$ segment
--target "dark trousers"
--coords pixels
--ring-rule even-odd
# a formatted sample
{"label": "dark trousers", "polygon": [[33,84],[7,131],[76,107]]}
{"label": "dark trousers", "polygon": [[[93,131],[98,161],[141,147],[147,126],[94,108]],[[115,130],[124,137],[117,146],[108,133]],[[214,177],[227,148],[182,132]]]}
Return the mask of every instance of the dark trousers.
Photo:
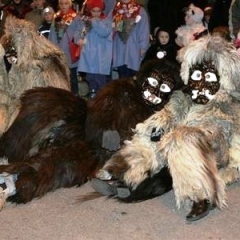
{"label": "dark trousers", "polygon": [[119,76],[119,78],[123,78],[132,77],[136,75],[136,71],[129,68],[127,68],[127,65],[124,65],[117,67],[117,71]]}
{"label": "dark trousers", "polygon": [[86,73],[86,80],[89,85],[90,91],[92,90],[96,90],[94,91],[96,92],[107,84],[109,80],[109,76],[107,75],[98,74],[90,73]]}
{"label": "dark trousers", "polygon": [[73,67],[75,68],[70,68],[70,73],[71,87],[71,91],[76,95],[80,94],[79,93],[78,84],[78,80],[77,67]]}

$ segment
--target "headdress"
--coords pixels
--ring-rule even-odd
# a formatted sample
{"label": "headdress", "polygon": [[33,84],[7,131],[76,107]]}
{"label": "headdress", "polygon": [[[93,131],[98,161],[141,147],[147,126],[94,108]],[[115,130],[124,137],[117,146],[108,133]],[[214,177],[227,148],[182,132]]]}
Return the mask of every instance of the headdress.
{"label": "headdress", "polygon": [[88,11],[90,11],[94,8],[98,8],[102,10],[104,9],[105,5],[104,6],[104,1],[102,0],[88,0],[87,3],[87,7]]}
{"label": "headdress", "polygon": [[181,62],[181,76],[185,84],[188,84],[190,69],[193,65],[200,64],[204,62],[210,62],[214,65],[218,72],[220,79],[220,89],[228,91],[239,89],[240,84],[239,79],[239,74],[240,58],[237,53],[236,49],[232,43],[227,41],[219,36],[207,36],[192,42],[188,45],[182,48],[178,53],[177,59]]}

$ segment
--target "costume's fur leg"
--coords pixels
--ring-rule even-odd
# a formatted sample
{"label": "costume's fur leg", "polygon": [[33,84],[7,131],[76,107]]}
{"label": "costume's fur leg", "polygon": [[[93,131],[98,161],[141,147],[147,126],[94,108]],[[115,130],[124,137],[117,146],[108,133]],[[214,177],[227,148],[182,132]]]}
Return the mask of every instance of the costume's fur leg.
{"label": "costume's fur leg", "polygon": [[139,139],[136,138],[132,141],[125,141],[124,147],[111,157],[109,161],[107,161],[103,168],[98,172],[97,177],[103,180],[106,180],[114,177],[122,179],[126,184],[134,189],[140,183],[149,176],[152,171],[157,172],[157,170],[160,170],[160,165],[157,159],[155,152],[156,143],[147,142],[143,142]]}
{"label": "costume's fur leg", "polygon": [[161,157],[156,155],[155,150],[158,142],[151,141],[151,135],[154,128],[156,132],[159,132],[159,141],[163,133],[170,131],[169,130],[171,127],[171,117],[167,109],[163,109],[162,111],[158,112],[146,120],[142,123],[137,124],[132,141],[125,141],[123,147],[106,162],[102,169],[98,172],[97,177],[103,180],[108,180],[113,177],[120,178],[125,181],[126,184],[134,188],[151,174],[152,175],[158,172],[165,164],[161,162]]}
{"label": "costume's fur leg", "polygon": [[[124,141],[125,145],[114,155],[110,159],[98,173],[97,177],[103,180],[108,180],[114,177],[120,178],[122,180],[129,186],[134,189],[143,181],[148,177],[153,175],[166,165],[166,161],[164,161],[156,149],[159,141],[161,141],[161,137],[166,133],[170,131],[170,129],[174,127],[176,120],[182,118],[185,112],[186,111],[176,111],[176,107],[179,106],[180,100],[184,99],[182,93],[174,94],[169,103],[161,111],[157,112],[147,119],[142,123],[137,124],[134,130],[134,135],[131,141]],[[185,106],[189,105],[187,101],[180,101]],[[153,133],[156,134],[158,139],[153,139]]]}
{"label": "costume's fur leg", "polygon": [[213,205],[217,205],[220,209],[226,205],[225,198],[225,185],[218,172],[215,155],[205,134],[200,129],[193,127],[186,127],[182,126],[165,135],[160,144],[160,149],[163,153],[164,157],[168,159],[168,163],[173,180],[173,188],[175,192],[177,206],[179,207],[188,199],[197,202],[207,199]]}
{"label": "costume's fur leg", "polygon": [[229,149],[229,164],[225,167],[221,169],[220,170],[220,174],[226,184],[230,184],[238,180],[239,179],[240,163],[240,137],[239,135],[234,133],[231,140],[231,146]]}
{"label": "costume's fur leg", "polygon": [[75,140],[63,147],[50,147],[29,158],[27,162],[17,162],[12,164],[0,166],[0,173],[5,172],[11,174],[17,174],[17,179],[15,183],[16,187],[16,193],[7,200],[18,203],[25,203],[30,201],[36,197],[41,197],[50,191],[53,191],[58,188],[65,187],[80,186],[95,175],[95,172],[99,162],[92,154],[86,142]]}

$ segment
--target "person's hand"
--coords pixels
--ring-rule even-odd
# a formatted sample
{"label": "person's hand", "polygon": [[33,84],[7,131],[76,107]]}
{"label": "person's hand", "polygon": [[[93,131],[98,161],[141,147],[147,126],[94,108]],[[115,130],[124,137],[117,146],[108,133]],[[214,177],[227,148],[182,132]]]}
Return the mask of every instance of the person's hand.
{"label": "person's hand", "polygon": [[145,55],[146,51],[142,49],[140,51],[140,58],[143,58]]}
{"label": "person's hand", "polygon": [[85,20],[85,27],[88,32],[92,27],[92,21],[90,19],[86,19],[88,20]]}
{"label": "person's hand", "polygon": [[85,40],[81,38],[77,43],[77,46],[78,44],[81,48],[85,43]]}

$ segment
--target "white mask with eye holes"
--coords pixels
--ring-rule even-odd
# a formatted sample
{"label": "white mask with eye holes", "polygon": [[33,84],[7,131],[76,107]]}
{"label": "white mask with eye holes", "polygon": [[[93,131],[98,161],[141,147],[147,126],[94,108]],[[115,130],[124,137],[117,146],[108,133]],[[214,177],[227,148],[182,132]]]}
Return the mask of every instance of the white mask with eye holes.
{"label": "white mask with eye holes", "polygon": [[205,104],[209,102],[210,100],[214,99],[215,95],[218,91],[220,87],[219,77],[217,72],[215,68],[212,64],[208,63],[203,63],[205,64],[200,64],[196,65],[190,69],[190,77],[188,83],[188,85],[191,91],[192,96],[191,94],[192,100],[196,103],[201,104]]}
{"label": "white mask with eye holes", "polygon": [[157,105],[161,103],[162,103],[163,100],[167,98],[167,96],[171,93],[172,89],[172,85],[170,82],[169,84],[166,82],[158,82],[160,81],[153,77],[148,77],[144,82],[142,86],[142,94],[143,98],[147,104],[153,105]]}

